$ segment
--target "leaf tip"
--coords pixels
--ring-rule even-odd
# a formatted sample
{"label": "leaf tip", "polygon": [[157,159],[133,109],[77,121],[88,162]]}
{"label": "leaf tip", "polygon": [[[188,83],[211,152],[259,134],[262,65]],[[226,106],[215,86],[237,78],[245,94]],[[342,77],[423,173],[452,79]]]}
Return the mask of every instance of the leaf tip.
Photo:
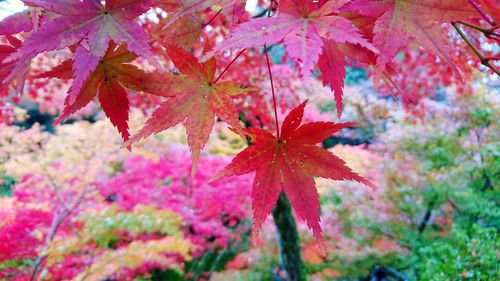
{"label": "leaf tip", "polygon": [[343,104],[338,102],[337,100],[337,107],[336,105],[337,111],[337,115],[339,119],[340,120],[342,116],[343,110]]}
{"label": "leaf tip", "polygon": [[200,155],[197,155],[193,154],[192,159],[191,178],[192,176],[193,178],[196,174],[198,166],[199,156]]}
{"label": "leaf tip", "polygon": [[224,177],[225,177],[225,175],[224,171],[222,171],[213,176],[208,180],[208,183],[211,183],[216,181]]}
{"label": "leaf tip", "polygon": [[134,138],[130,138],[132,139],[129,139],[123,142],[121,146],[119,147],[121,148],[123,148],[121,149],[126,148],[130,151],[132,150],[132,144],[134,144],[137,140],[134,139]]}
{"label": "leaf tip", "polygon": [[317,240],[316,242],[320,251],[320,254],[323,259],[325,259],[327,258],[326,245],[325,241],[322,238],[321,240]]}
{"label": "leaf tip", "polygon": [[65,119],[66,121],[67,116],[64,114],[60,115],[56,120],[55,119],[52,125],[54,127],[60,125]]}
{"label": "leaf tip", "polygon": [[372,188],[373,191],[374,189],[374,191],[378,189],[377,186],[370,181],[367,180],[363,183],[366,185]]}

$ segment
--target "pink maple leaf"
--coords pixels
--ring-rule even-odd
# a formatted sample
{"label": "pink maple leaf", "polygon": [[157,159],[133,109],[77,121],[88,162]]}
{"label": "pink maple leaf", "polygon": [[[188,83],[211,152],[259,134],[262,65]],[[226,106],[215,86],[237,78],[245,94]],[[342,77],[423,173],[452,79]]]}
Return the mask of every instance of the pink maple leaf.
{"label": "pink maple leaf", "polygon": [[[242,24],[233,29],[231,36],[208,53],[205,57],[210,57],[213,53],[235,48],[242,48],[255,47],[267,44],[271,44],[283,41],[286,52],[298,66],[301,74],[311,75],[317,62],[320,61],[320,71],[325,72],[323,76],[325,84],[329,83],[335,95],[339,110],[337,114],[341,115],[343,79],[345,75],[343,56],[340,52],[334,53],[332,45],[339,43],[346,43],[357,44],[378,54],[378,52],[360,33],[350,20],[338,15],[340,9],[347,1],[304,1],[283,0],[279,4],[277,17],[263,18],[258,18]],[[332,69],[330,65],[340,65]]]}
{"label": "pink maple leaf", "polygon": [[66,0],[22,0],[28,5],[42,8],[57,15],[51,20],[44,22],[38,31],[33,32],[26,40],[21,48],[5,60],[9,61],[18,60],[17,64],[9,76],[5,79],[4,83],[13,79],[26,68],[34,57],[43,52],[56,50],[78,44],[74,58],[73,69],[73,83],[70,94],[70,103],[74,102],[87,77],[97,66],[105,54],[111,40],[119,44],[126,43],[129,51],[146,58],[159,67],[148,44],[148,39],[147,35],[134,19],[148,10],[155,0],[141,0],[137,1],[127,0],[108,0],[104,6],[99,0],[70,1]]}

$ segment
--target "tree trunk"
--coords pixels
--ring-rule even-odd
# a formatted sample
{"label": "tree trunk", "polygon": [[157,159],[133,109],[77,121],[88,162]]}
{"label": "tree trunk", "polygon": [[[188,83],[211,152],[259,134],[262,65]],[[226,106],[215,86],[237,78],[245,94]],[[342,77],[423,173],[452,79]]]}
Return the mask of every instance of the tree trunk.
{"label": "tree trunk", "polygon": [[300,241],[297,230],[295,221],[290,204],[284,193],[281,193],[276,206],[273,211],[273,216],[277,231],[277,239],[280,252],[281,266],[285,271],[287,276],[287,281],[308,281],[308,274],[301,256],[300,247]]}

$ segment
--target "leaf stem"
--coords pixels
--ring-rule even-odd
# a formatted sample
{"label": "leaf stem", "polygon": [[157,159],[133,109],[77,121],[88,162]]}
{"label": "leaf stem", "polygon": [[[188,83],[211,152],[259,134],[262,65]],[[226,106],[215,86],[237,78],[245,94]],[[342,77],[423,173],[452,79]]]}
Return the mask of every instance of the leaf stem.
{"label": "leaf stem", "polygon": [[466,43],[473,51],[480,60],[483,65],[489,68],[495,72],[496,74],[500,76],[500,72],[495,66],[491,64],[488,58],[484,57],[484,56],[480,51],[469,39],[463,31],[457,24],[456,22],[451,22],[452,25]]}
{"label": "leaf stem", "polygon": [[469,0],[469,2],[479,13],[490,25],[495,26],[497,25],[494,20],[492,20],[488,14],[486,14],[484,10],[479,6],[475,0]]}
{"label": "leaf stem", "polygon": [[267,13],[267,17],[270,17],[271,15],[273,3],[276,3],[277,6],[278,4],[275,0],[271,0],[270,3]]}
{"label": "leaf stem", "polygon": [[222,9],[220,9],[207,23],[203,24],[203,27],[205,27],[212,23],[215,19],[222,11]]}
{"label": "leaf stem", "polygon": [[276,130],[277,134],[277,138],[280,139],[280,134],[278,117],[277,112],[277,106],[275,93],[273,80],[272,73],[270,65],[270,61],[269,59],[267,45],[264,45],[264,50],[266,58],[267,66],[270,80],[271,88],[273,103],[275,119]]}
{"label": "leaf stem", "polygon": [[[264,51],[266,58],[267,66],[270,80],[272,96],[274,112],[276,130],[277,134],[277,138],[280,139],[280,135],[279,122],[277,112],[277,107],[276,98],[272,74],[269,57],[268,54],[268,49],[267,44],[264,44]],[[271,0],[268,8],[267,15],[268,18],[271,17],[272,8],[274,2],[275,4],[275,0]],[[276,4],[278,4],[277,1]]]}
{"label": "leaf stem", "polygon": [[242,50],[241,50],[226,67],[219,75],[214,81],[214,84],[218,82],[229,68],[238,58],[238,57],[242,55],[247,49],[246,48]]}

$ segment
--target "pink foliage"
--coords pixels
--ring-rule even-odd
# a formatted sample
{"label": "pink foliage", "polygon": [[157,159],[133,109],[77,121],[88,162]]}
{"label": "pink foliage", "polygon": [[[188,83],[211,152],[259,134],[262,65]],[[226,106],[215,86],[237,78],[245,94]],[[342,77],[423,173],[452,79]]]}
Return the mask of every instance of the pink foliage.
{"label": "pink foliage", "polygon": [[[46,174],[25,174],[13,189],[13,208],[0,212],[0,217],[5,223],[0,226],[0,262],[18,263],[32,262],[41,256],[46,246],[46,237],[57,218],[66,207],[73,210],[56,231],[55,239],[73,239],[76,231],[82,227],[81,217],[88,215],[89,210],[105,209],[117,204],[122,212],[132,211],[137,205],[152,206],[159,210],[170,210],[180,214],[182,219],[182,226],[178,231],[195,246],[190,254],[196,258],[211,250],[217,251],[229,247],[231,243],[241,241],[243,234],[249,231],[251,179],[247,176],[226,179],[213,183],[207,183],[209,179],[229,162],[228,158],[220,156],[201,157],[198,171],[194,177],[191,176],[190,152],[172,144],[168,146],[168,152],[155,161],[138,156],[131,156],[122,160],[122,171],[108,178],[104,168],[95,175],[95,183],[91,183],[86,179],[75,176],[66,176],[63,188],[57,187]],[[50,280],[68,280],[74,278],[92,264],[93,260],[89,254],[93,252],[96,257],[110,250],[91,243],[76,253],[66,254],[61,261],[49,265],[44,262],[42,266],[50,273]],[[133,233],[118,232],[120,238],[114,246],[118,250],[128,246],[131,241],[145,241],[162,239],[164,234],[152,233]],[[0,275],[0,279],[15,280],[29,280],[33,267],[14,266],[5,268]],[[126,279],[145,274],[155,268],[166,269],[164,265],[153,263],[144,263],[138,268],[116,272],[117,277]],[[80,205],[75,205],[82,192],[81,188],[88,185],[95,185],[94,194],[83,197]],[[181,256],[173,258],[181,264],[184,260]],[[44,209],[34,209],[30,206],[39,206]],[[56,161],[53,167],[59,169]]]}
{"label": "pink foliage", "polygon": [[201,159],[198,171],[194,177],[190,177],[191,169],[190,154],[184,150],[176,150],[168,153],[157,162],[139,157],[131,157],[125,161],[123,171],[112,178],[102,183],[98,188],[104,197],[114,197],[115,203],[125,210],[129,210],[139,204],[154,205],[161,209],[170,209],[181,214],[187,226],[185,235],[199,247],[196,252],[201,255],[209,246],[226,247],[229,240],[238,238],[241,234],[231,232],[239,223],[250,216],[250,210],[251,178],[247,176],[240,177],[236,180],[230,178],[211,183],[207,181],[228,163],[228,159],[214,156]]}
{"label": "pink foliage", "polygon": [[5,223],[0,229],[0,256],[0,263],[12,259],[17,259],[32,258],[37,256],[36,248],[41,244],[43,237],[35,237],[33,232],[36,230],[41,230],[48,227],[50,223],[52,215],[48,212],[34,209],[20,209],[16,214],[12,221]]}

